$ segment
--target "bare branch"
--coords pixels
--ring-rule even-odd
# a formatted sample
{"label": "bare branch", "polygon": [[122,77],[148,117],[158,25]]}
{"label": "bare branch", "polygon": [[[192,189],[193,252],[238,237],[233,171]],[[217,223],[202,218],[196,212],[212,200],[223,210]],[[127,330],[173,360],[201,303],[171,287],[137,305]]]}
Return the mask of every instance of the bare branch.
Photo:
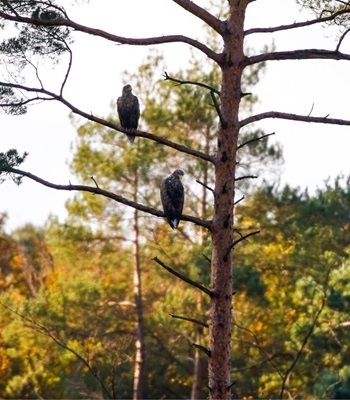
{"label": "bare branch", "polygon": [[204,183],[199,180],[196,180],[196,182],[212,192],[213,193],[214,193],[214,189],[210,187]]}
{"label": "bare branch", "polygon": [[202,326],[206,328],[209,328],[209,325],[206,323],[202,321],[196,319],[180,316],[179,315],[169,314],[172,318],[179,319],[191,322]]}
{"label": "bare branch", "polygon": [[212,90],[210,93],[213,101],[214,106],[219,117],[221,126],[224,128],[228,127],[227,126],[227,123],[224,118],[221,112],[220,106],[215,96],[215,94]]}
{"label": "bare branch", "polygon": [[249,237],[260,233],[260,231],[254,231],[242,236],[238,239],[233,242],[227,251],[224,257],[224,259],[227,259],[231,251],[236,245],[242,241],[247,239]]}
{"label": "bare branch", "polygon": [[251,343],[252,346],[256,347],[265,358],[271,365],[280,377],[282,380],[283,376],[280,370],[277,365],[273,360],[273,358],[269,356],[265,350],[263,349],[257,336],[252,330],[236,323],[233,324],[238,328],[247,332],[252,336],[253,336],[255,343]]}
{"label": "bare branch", "polygon": [[165,269],[172,274],[185,282],[199,289],[211,297],[212,296],[212,292],[207,288],[197,282],[194,281],[182,274],[176,271],[172,268],[167,265],[163,262],[157,257],[155,257],[152,259]]}
{"label": "bare branch", "polygon": [[313,103],[309,113],[308,116],[311,116],[314,106],[314,103]]}
{"label": "bare branch", "polygon": [[242,196],[242,197],[238,199],[238,200],[234,202],[234,205],[238,205],[237,204],[245,199],[245,196]]}
{"label": "bare branch", "polygon": [[73,54],[71,49],[66,41],[64,41],[65,44],[69,54],[69,60],[68,65],[65,76],[62,82],[60,92],[60,96],[64,95],[63,94],[63,91],[69,76],[71,70],[73,59]]}
{"label": "bare branch", "polygon": [[330,124],[337,125],[341,125],[350,126],[350,120],[337,119],[333,118],[328,118],[328,116],[322,117],[316,117],[294,114],[290,113],[286,113],[274,111],[270,111],[252,116],[244,119],[245,120],[240,121],[240,126],[242,127],[247,125],[264,119],[271,118],[285,119],[288,120],[305,122],[314,123]]}
{"label": "bare branch", "polygon": [[[182,80],[176,78],[170,77],[166,71],[165,70],[164,76],[164,80],[169,80],[174,82],[178,84],[179,86],[184,84],[188,84],[197,86],[202,87],[210,91],[210,94],[213,101],[213,104],[219,117],[221,125],[224,127],[226,125],[220,109],[220,106],[215,96],[216,93],[219,97],[220,95],[220,91],[214,88],[209,85],[199,82],[194,81]],[[244,94],[247,95],[249,94]]]}
{"label": "bare branch", "polygon": [[205,353],[208,357],[211,357],[211,351],[205,347],[201,345],[194,343],[192,343],[192,346],[200,350]]}
{"label": "bare branch", "polygon": [[79,360],[83,363],[98,382],[101,387],[103,391],[109,398],[113,398],[110,393],[97,373],[94,368],[92,368],[88,360],[82,356],[75,350],[67,345],[66,343],[61,340],[53,333],[53,329],[51,327],[49,328],[43,325],[33,318],[20,313],[1,302],[0,303],[1,306],[13,313],[22,319],[26,323],[28,324],[27,327],[48,337],[51,339],[59,346],[71,353]]}
{"label": "bare branch", "polygon": [[42,89],[44,86],[41,79],[39,75],[38,68],[38,66],[36,65],[29,59],[28,58],[23,50],[21,51],[23,59],[25,60],[28,65],[29,65],[34,69],[36,78],[38,81]]}
{"label": "bare branch", "polygon": [[[327,386],[320,397],[320,399],[324,399],[328,398],[329,393],[330,389],[331,389],[342,382],[343,380],[343,379],[341,376],[339,379],[332,383]],[[328,392],[328,396],[327,394]]]}
{"label": "bare branch", "polygon": [[210,264],[211,264],[211,258],[210,258],[204,254],[202,254],[203,258]]}
{"label": "bare branch", "polygon": [[166,71],[165,71],[163,77],[164,75],[164,80],[169,80],[174,82],[178,84],[178,85],[189,84],[199,86],[207,89],[212,92],[217,93],[215,94],[220,95],[220,91],[212,87],[211,86],[200,82],[192,81],[181,80],[176,78],[170,77]]}
{"label": "bare branch", "polygon": [[231,249],[235,246],[240,242],[247,239],[249,237],[260,233],[259,229],[258,231],[254,231],[247,234],[234,241],[231,246]]}
{"label": "bare branch", "polygon": [[96,188],[100,188],[99,187],[94,177],[92,176],[91,175],[91,179],[94,183],[96,187]]}
{"label": "bare branch", "polygon": [[255,175],[244,175],[246,176],[235,177],[235,181],[238,181],[246,179],[256,179],[259,177]]}
{"label": "bare branch", "polygon": [[241,144],[237,146],[237,150],[251,143],[258,141],[275,134],[275,132],[267,134],[266,134],[256,138],[254,138],[245,142],[244,142]]}
{"label": "bare branch", "polygon": [[47,26],[63,26],[74,29],[74,30],[103,38],[116,43],[138,46],[144,46],[171,43],[185,43],[201,51],[211,59],[217,62],[220,62],[221,56],[202,43],[186,36],[180,35],[167,35],[158,37],[144,38],[129,38],[112,34],[100,29],[93,28],[82,25],[75,22],[70,19],[45,20],[37,19],[16,15],[11,15],[0,11],[0,17],[7,20],[40,26],[40,25]]}
{"label": "bare branch", "polygon": [[245,31],[245,35],[257,33],[270,33],[305,27],[320,23],[332,21],[337,17],[341,15],[350,13],[350,9],[342,9],[326,17],[316,18],[316,19],[300,22],[296,22],[292,24],[278,26],[274,27],[262,28],[255,28],[249,29]]}
{"label": "bare branch", "polygon": [[315,315],[313,319],[309,329],[306,334],[300,347],[300,348],[296,354],[294,359],[289,367],[285,373],[282,381],[280,395],[280,399],[283,399],[283,395],[286,387],[286,383],[288,380],[292,372],[303,353],[306,346],[315,328],[319,318],[322,312],[326,305],[327,301],[327,293],[329,282],[330,276],[334,266],[331,266],[328,270],[325,275],[325,279],[322,290],[323,294],[320,306]]}
{"label": "bare branch", "polygon": [[[115,130],[128,134],[130,131],[114,123],[87,113],[79,109],[66,100],[62,95],[58,95],[52,92],[42,88],[31,88],[23,85],[12,83],[0,82],[0,86],[10,87],[30,92],[45,94],[49,97],[44,100],[55,100],[62,103],[74,113],[87,119]],[[202,159],[214,163],[214,158],[209,155],[180,144],[178,144],[167,139],[148,132],[137,130],[133,130],[132,134],[139,137],[143,137],[175,149],[179,151]],[[2,106],[11,106],[6,104]]]}
{"label": "bare branch", "polygon": [[0,108],[4,108],[19,107],[24,106],[31,103],[35,102],[50,101],[54,100],[46,97],[41,97],[37,96],[37,97],[25,99],[22,99],[22,100],[18,102],[6,103],[0,103]]}
{"label": "bare branch", "polygon": [[293,60],[319,59],[336,60],[350,60],[350,55],[337,51],[318,49],[297,49],[299,50],[285,51],[264,53],[256,56],[246,57],[243,63],[244,67],[258,63],[263,62],[270,61]]}
{"label": "bare branch", "polygon": [[335,51],[339,51],[339,49],[343,40],[344,40],[346,35],[350,32],[350,28],[346,30],[341,36],[336,47]]}
{"label": "bare branch", "polygon": [[283,395],[285,390],[286,383],[302,354],[306,345],[314,330],[319,317],[323,310],[326,304],[326,297],[324,296],[321,303],[320,307],[316,313],[313,320],[311,325],[306,335],[305,336],[300,348],[291,364],[285,373],[282,382],[280,395],[280,399],[283,399]]}
{"label": "bare branch", "polygon": [[[24,176],[45,186],[53,189],[67,191],[79,191],[88,192],[106,197],[116,201],[120,203],[143,212],[153,215],[157,217],[165,218],[165,214],[163,212],[127,199],[124,197],[108,191],[101,189],[98,187],[94,187],[83,185],[74,185],[70,184],[66,185],[55,184],[45,180],[29,172],[9,167],[0,171],[1,172],[19,175]],[[182,215],[180,220],[188,221],[200,226],[207,227],[205,228],[210,229],[211,223],[210,221],[205,221],[199,218],[194,217],[190,216]]]}
{"label": "bare branch", "polygon": [[350,5],[349,1],[337,0],[334,1],[338,1],[337,2],[349,7]]}
{"label": "bare branch", "polygon": [[13,15],[19,16],[19,15],[16,10],[9,2],[10,1],[5,0],[1,1],[15,14]]}
{"label": "bare branch", "polygon": [[217,32],[222,35],[225,33],[225,23],[217,18],[207,11],[193,2],[189,0],[172,0],[177,4],[189,12],[200,19],[207,24]]}

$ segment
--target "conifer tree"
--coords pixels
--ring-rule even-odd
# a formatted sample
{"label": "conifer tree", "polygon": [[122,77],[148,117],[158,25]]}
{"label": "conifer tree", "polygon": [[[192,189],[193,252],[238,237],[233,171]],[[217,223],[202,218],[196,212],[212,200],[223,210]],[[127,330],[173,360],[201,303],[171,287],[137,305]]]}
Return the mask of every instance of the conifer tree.
{"label": "conifer tree", "polygon": [[[268,111],[241,119],[240,110],[245,94],[242,89],[242,77],[244,70],[268,61],[301,60],[317,59],[321,64],[323,60],[350,60],[350,55],[342,51],[342,43],[349,30],[344,30],[334,50],[312,48],[281,51],[265,50],[258,54],[248,55],[244,46],[250,35],[274,32],[286,32],[317,24],[344,21],[350,12],[348,3],[321,1],[317,3],[323,11],[313,19],[267,28],[256,27],[245,31],[244,24],[247,8],[256,8],[260,4],[251,0],[233,0],[222,3],[226,17],[221,18],[210,11],[210,7],[202,6],[189,0],[172,0],[178,5],[210,27],[220,39],[222,47],[219,51],[203,41],[179,34],[145,38],[131,38],[83,25],[71,18],[59,1],[24,0],[13,2],[2,0],[0,4],[0,15],[2,26],[18,28],[14,37],[4,40],[0,46],[1,53],[10,67],[17,68],[16,73],[10,73],[0,81],[0,105],[10,113],[18,115],[24,113],[29,104],[44,101],[57,101],[82,117],[114,130],[127,133],[120,125],[96,116],[89,111],[81,110],[67,99],[66,94],[73,58],[70,43],[70,32],[75,31],[99,37],[113,43],[136,45],[153,45],[173,43],[183,43],[203,53],[211,63],[217,64],[220,70],[220,89],[206,86],[212,98],[219,122],[217,127],[215,148],[209,154],[194,145],[182,144],[157,134],[141,130],[134,130],[135,139],[150,141],[210,164],[214,170],[213,187],[209,189],[214,195],[213,215],[208,219],[198,216],[183,214],[182,223],[189,222],[204,228],[210,233],[212,249],[211,254],[211,279],[209,288],[195,282],[190,282],[208,296],[210,301],[209,344],[201,347],[208,357],[209,371],[208,387],[210,399],[229,399],[235,380],[231,381],[231,358],[236,359],[231,354],[231,334],[235,319],[232,307],[233,280],[232,275],[232,258],[237,244],[257,233],[256,229],[238,238],[234,225],[234,215],[237,174],[237,152],[239,145],[239,136],[243,128],[255,122],[270,118],[338,125],[350,125],[350,121],[322,116],[299,115],[278,111]],[[40,177],[18,168],[18,155],[3,154],[0,161],[2,173],[18,181],[18,177],[27,177],[47,186],[59,190],[77,190],[101,195],[153,216],[163,218],[163,212],[102,188],[98,185],[61,185],[49,182]],[[40,76],[40,72],[35,61],[42,57],[56,60],[65,54],[68,60],[66,71],[57,91],[50,89]],[[14,79],[19,75],[24,78],[24,67],[34,68],[36,82]],[[192,82],[191,85],[201,86],[201,82]],[[159,259],[155,258],[157,262],[165,266]],[[335,4],[335,8],[327,7]]]}

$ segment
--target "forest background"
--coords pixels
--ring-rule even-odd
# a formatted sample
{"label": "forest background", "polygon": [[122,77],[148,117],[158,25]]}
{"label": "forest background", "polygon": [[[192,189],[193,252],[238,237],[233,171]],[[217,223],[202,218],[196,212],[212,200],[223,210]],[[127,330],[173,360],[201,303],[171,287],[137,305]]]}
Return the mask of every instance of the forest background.
{"label": "forest background", "polygon": [[[242,149],[241,164],[243,173],[269,178],[258,185],[244,179],[239,189],[246,199],[237,208],[237,226],[259,229],[262,233],[237,247],[235,271],[237,324],[232,342],[236,359],[233,374],[235,382],[234,394],[238,397],[278,397],[282,384],[287,385],[290,397],[345,398],[350,396],[349,339],[350,282],[348,257],[350,192],[348,179],[340,177],[330,181],[311,193],[294,187],[277,184],[282,160],[282,151],[276,142],[267,140]],[[2,316],[0,362],[0,396],[6,398],[85,398],[89,397],[131,398],[133,394],[135,359],[135,310],[133,272],[135,246],[135,215],[126,213],[122,205],[90,195],[77,195],[67,203],[67,218],[62,223],[53,214],[44,227],[24,226],[6,232],[6,216],[2,218],[1,257]],[[207,397],[205,367],[195,373],[195,359],[205,366],[205,358],[192,343],[204,346],[206,339],[205,325],[195,328],[191,321],[173,317],[185,314],[196,320],[205,320],[206,300],[190,287],[163,271],[152,259],[159,254],[177,270],[208,285],[207,238],[183,227],[176,233],[171,232],[166,224],[152,217],[137,216],[139,261],[142,268],[144,333],[145,349],[144,398],[189,398],[195,381],[202,398]],[[93,177],[100,184],[113,188],[115,176],[122,185],[115,187],[115,192],[142,197],[159,208],[158,188],[161,178],[184,160],[180,158],[167,159],[161,149],[151,154],[144,141],[138,140],[136,146],[130,147],[122,135],[91,123],[83,124],[75,120],[77,135],[70,164],[75,181],[87,182]],[[212,130],[217,122],[215,112],[206,105],[211,101],[207,93],[199,88],[172,85],[162,79],[167,64],[161,53],[151,53],[140,68],[120,76],[120,80],[131,82],[144,107],[143,122],[153,131],[170,132],[181,140],[205,144],[210,148],[213,139]],[[211,173],[200,163],[186,165],[186,213],[210,215],[211,199],[194,179]],[[177,72],[177,78],[197,80],[200,60],[194,58],[191,64]],[[256,84],[264,71],[257,71],[247,78],[247,86]],[[265,133],[260,127],[244,136],[247,142]],[[217,82],[216,70],[208,70],[206,78],[211,85]],[[253,96],[246,104],[247,110],[257,106]],[[109,119],[116,119],[112,103]]]}

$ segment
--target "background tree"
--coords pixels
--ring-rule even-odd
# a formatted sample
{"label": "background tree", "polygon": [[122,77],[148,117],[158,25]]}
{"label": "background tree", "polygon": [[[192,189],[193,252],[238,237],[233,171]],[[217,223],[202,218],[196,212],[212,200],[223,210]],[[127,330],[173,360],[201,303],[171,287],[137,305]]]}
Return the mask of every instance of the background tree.
{"label": "background tree", "polygon": [[[194,216],[184,215],[182,220],[192,222],[207,229],[210,233],[212,246],[210,290],[204,290],[210,298],[209,343],[206,353],[209,357],[209,385],[210,398],[230,398],[232,385],[230,372],[231,358],[231,334],[234,321],[232,313],[232,253],[237,243],[257,232],[249,232],[245,235],[235,234],[234,221],[235,190],[238,141],[239,133],[251,123],[268,118],[275,118],[320,123],[350,125],[350,121],[337,119],[270,111],[240,119],[240,111],[243,94],[241,82],[243,71],[264,62],[274,60],[296,60],[309,59],[350,60],[350,55],[340,52],[341,38],[335,50],[313,49],[300,49],[285,51],[264,51],[255,55],[247,55],[244,46],[244,40],[249,40],[249,35],[261,33],[301,29],[307,26],[336,20],[339,15],[346,16],[350,8],[342,3],[340,9],[318,17],[313,20],[275,27],[244,30],[244,22],[247,6],[254,7],[255,3],[248,0],[224,2],[228,17],[224,20],[209,12],[209,8],[202,7],[188,0],[174,0],[174,2],[207,24],[221,40],[223,50],[216,51],[208,44],[182,35],[164,36],[153,38],[130,39],[79,24],[71,19],[63,8],[51,1],[23,1],[12,3],[0,1],[0,16],[8,25],[14,21],[19,28],[15,37],[4,41],[1,46],[2,55],[22,72],[26,66],[32,66],[36,74],[36,83],[27,82],[19,83],[10,76],[1,81],[1,103],[4,108],[15,114],[23,113],[27,104],[44,100],[55,100],[61,102],[73,112],[87,119],[118,131],[125,132],[120,126],[78,108],[69,102],[64,95],[72,63],[72,51],[69,45],[69,34],[71,30],[99,36],[112,42],[135,45],[146,45],[179,42],[183,42],[205,54],[209,62],[216,64],[220,67],[220,92],[208,87],[219,119],[214,152],[209,153],[199,150],[194,146],[184,145],[155,134],[143,131],[134,131],[136,138],[144,138],[211,164],[214,171],[213,184],[214,204],[212,218],[208,220]],[[55,185],[14,167],[11,161],[4,155],[1,169],[5,174],[26,176],[48,186],[62,190],[80,190],[102,195],[154,216],[163,217],[162,212],[102,189],[98,186],[68,185]],[[58,91],[48,90],[38,74],[38,70],[29,55],[34,57],[49,56],[55,58],[64,54],[68,57],[68,64]]]}
{"label": "background tree", "polygon": [[[83,183],[88,183],[91,179],[89,172],[94,175],[94,181],[113,187],[115,192],[122,193],[130,196],[136,204],[141,198],[144,203],[154,202],[159,205],[158,193],[150,189],[150,180],[156,178],[155,174],[148,174],[155,159],[160,163],[164,155],[161,148],[155,148],[152,143],[138,143],[128,149],[123,137],[116,137],[115,132],[102,128],[98,125],[89,123],[79,128],[79,139],[72,166],[75,173],[80,176]],[[102,201],[98,198],[92,198],[88,196],[78,196],[69,204],[70,216],[83,218],[84,224],[89,223],[91,219],[98,220],[100,227],[96,233],[96,240],[100,241],[102,236],[105,240],[115,239],[122,242],[132,241],[132,254],[134,294],[134,303],[136,311],[136,319],[134,391],[134,398],[139,399],[144,397],[143,390],[145,375],[145,357],[146,353],[145,344],[141,270],[141,242],[150,230],[149,221],[145,224],[141,224],[138,210],[134,210],[132,214],[126,214],[122,217],[123,213],[121,209],[115,209],[115,204],[110,201]],[[91,161],[86,163],[86,159]]]}
{"label": "background tree", "polygon": [[[281,190],[270,187],[257,191],[238,211],[240,225],[259,225],[262,233],[251,243],[244,243],[237,251],[236,259],[239,266],[236,270],[237,293],[236,298],[240,312],[237,321],[236,337],[240,346],[245,348],[246,356],[242,369],[251,368],[255,376],[251,380],[246,372],[240,378],[241,383],[248,377],[244,394],[253,389],[252,383],[255,379],[256,389],[250,393],[254,397],[282,397],[288,393],[294,398],[312,395],[316,397],[333,397],[337,386],[348,391],[347,375],[337,363],[343,356],[347,344],[341,338],[348,328],[342,323],[348,319],[343,312],[348,305],[347,293],[349,285],[345,268],[349,257],[348,224],[346,214],[349,191],[348,180],[337,179],[333,185],[329,184],[313,196],[287,186]],[[309,364],[319,366],[310,372]],[[343,289],[343,294],[338,293],[339,284]],[[321,347],[327,350],[318,352]],[[256,308],[255,303],[262,306]],[[259,379],[259,369],[262,374]]]}

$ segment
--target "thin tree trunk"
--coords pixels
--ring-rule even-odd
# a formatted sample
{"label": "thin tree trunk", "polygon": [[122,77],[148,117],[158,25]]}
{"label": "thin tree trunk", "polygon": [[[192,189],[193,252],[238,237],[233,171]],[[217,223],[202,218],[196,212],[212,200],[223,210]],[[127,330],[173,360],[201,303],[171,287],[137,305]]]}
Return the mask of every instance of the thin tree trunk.
{"label": "thin tree trunk", "polygon": [[[203,399],[207,397],[207,360],[204,356],[203,351],[195,347],[194,363],[193,380],[191,392],[191,400]],[[205,186],[208,186],[208,171],[209,165],[205,162],[202,181],[203,180],[204,185],[202,191],[201,207],[200,214],[204,220],[207,218],[207,190]],[[201,344],[203,333],[203,327],[197,326],[196,329],[196,337],[195,341],[197,344]],[[210,128],[207,128],[205,139],[205,148],[206,154],[209,154],[210,144]],[[198,291],[197,298],[197,302],[196,307],[199,314],[202,312],[202,295]],[[207,232],[204,228],[200,228],[199,245],[204,246],[204,239]]]}
{"label": "thin tree trunk", "polygon": [[[192,386],[191,395],[191,400],[207,399],[207,394],[206,386],[207,378],[207,360],[204,356],[203,351],[197,349],[195,350],[194,365],[194,378]],[[196,343],[200,343],[202,336],[201,327],[198,326],[196,336]]]}
{"label": "thin tree trunk", "polygon": [[215,167],[215,189],[214,214],[211,234],[213,247],[212,252],[211,277],[211,290],[212,290],[209,333],[210,337],[209,377],[209,399],[231,399],[231,335],[233,323],[232,302],[232,251],[231,246],[233,242],[233,216],[235,189],[235,177],[236,153],[239,130],[239,121],[238,116],[241,97],[241,87],[242,65],[244,59],[243,46],[243,30],[245,11],[249,0],[230,0],[230,13],[226,22],[227,26],[227,32],[224,36],[224,49],[222,67],[221,104],[220,108],[222,120],[218,132],[218,142]]}
{"label": "thin tree trunk", "polygon": [[[144,398],[143,394],[145,374],[145,353],[144,328],[142,294],[141,275],[140,255],[139,236],[139,231],[138,212],[135,208],[134,215],[134,229],[133,252],[133,259],[134,267],[133,274],[134,294],[136,309],[136,330],[135,353],[134,375],[133,388],[133,400],[139,400]],[[134,201],[137,201],[137,191],[138,187],[137,182],[137,171],[135,174],[135,186]]]}

